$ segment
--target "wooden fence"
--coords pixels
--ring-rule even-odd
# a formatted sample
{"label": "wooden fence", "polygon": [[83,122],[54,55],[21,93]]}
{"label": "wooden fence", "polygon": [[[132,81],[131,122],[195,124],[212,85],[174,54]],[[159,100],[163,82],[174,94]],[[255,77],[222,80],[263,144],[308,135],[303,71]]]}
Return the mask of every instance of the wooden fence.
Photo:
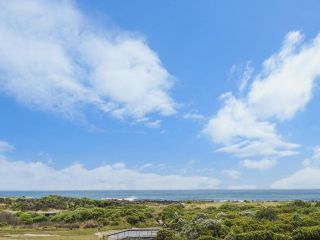
{"label": "wooden fence", "polygon": [[132,228],[134,229],[127,229],[103,235],[103,239],[113,240],[128,239],[140,239],[147,240],[155,239],[160,228],[145,228],[141,229],[137,228]]}

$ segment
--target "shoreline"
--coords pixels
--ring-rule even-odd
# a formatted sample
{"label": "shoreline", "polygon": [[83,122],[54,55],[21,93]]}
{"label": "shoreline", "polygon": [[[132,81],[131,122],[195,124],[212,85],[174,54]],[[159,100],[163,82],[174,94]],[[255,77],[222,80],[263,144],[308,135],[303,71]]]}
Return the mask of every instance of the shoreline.
{"label": "shoreline", "polygon": [[8,197],[17,198],[21,197],[28,198],[40,198],[52,195],[75,198],[85,198],[97,200],[118,200],[136,202],[159,202],[163,203],[168,202],[185,202],[189,201],[198,202],[242,202],[247,201],[258,202],[265,201],[282,202],[298,200],[309,201],[320,201],[320,189],[298,190],[289,189],[285,190],[245,190],[177,190],[176,191],[170,190],[104,190],[100,191],[96,190],[91,190],[87,191],[83,190],[79,191],[75,190],[69,191],[66,190],[62,191],[0,191],[0,197]]}
{"label": "shoreline", "polygon": [[52,197],[52,196],[61,198],[82,200],[85,199],[104,202],[102,201],[118,203],[137,204],[162,204],[166,205],[171,204],[177,204],[181,203],[181,204],[214,203],[282,203],[298,201],[308,202],[313,203],[320,202],[320,199],[293,199],[285,200],[279,199],[281,200],[273,199],[246,199],[242,200],[238,199],[227,199],[223,200],[217,199],[201,199],[179,200],[153,199],[137,199],[115,198],[104,198],[98,199],[83,197],[72,197],[60,195],[50,195],[38,197],[21,196],[15,197],[17,196],[0,196],[0,200],[13,199],[11,200],[22,199],[28,199],[33,200],[41,199],[47,197]]}

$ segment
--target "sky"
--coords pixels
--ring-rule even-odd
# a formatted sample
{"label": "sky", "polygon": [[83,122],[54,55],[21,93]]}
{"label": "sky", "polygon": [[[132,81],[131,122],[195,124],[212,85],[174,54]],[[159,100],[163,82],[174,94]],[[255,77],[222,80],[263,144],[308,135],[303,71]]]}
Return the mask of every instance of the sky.
{"label": "sky", "polygon": [[319,116],[320,98],[319,89],[320,67],[320,2],[315,0],[306,2],[286,0],[256,1],[201,1],[177,0],[173,1],[121,0],[57,0],[0,0],[0,190],[93,190],[116,189],[267,189],[320,188],[320,127]]}

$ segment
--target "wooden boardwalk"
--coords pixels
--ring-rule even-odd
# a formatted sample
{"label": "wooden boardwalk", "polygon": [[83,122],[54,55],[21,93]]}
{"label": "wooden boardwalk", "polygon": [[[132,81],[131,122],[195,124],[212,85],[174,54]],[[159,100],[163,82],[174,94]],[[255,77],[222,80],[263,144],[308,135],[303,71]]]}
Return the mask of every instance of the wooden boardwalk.
{"label": "wooden boardwalk", "polygon": [[127,229],[111,233],[107,234],[103,234],[101,238],[111,240],[132,239],[151,240],[156,239],[157,234],[160,229],[161,228],[138,228],[134,228],[132,229]]}

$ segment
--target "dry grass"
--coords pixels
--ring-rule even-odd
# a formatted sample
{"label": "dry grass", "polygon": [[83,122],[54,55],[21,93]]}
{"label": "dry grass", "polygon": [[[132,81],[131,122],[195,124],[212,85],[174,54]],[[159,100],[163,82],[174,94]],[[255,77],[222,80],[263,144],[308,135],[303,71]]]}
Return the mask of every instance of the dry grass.
{"label": "dry grass", "polygon": [[[222,205],[226,203],[227,202],[207,202],[203,201],[201,202],[192,202],[185,204],[185,206],[187,209],[191,209],[198,208],[205,209],[210,207],[214,207],[218,208]],[[231,204],[239,206],[246,205],[262,206],[268,207],[271,206],[277,206],[282,205],[287,203],[288,202],[283,202],[267,201],[263,201],[259,202],[251,202],[247,203],[243,202],[234,202]]]}
{"label": "dry grass", "polygon": [[7,229],[1,230],[0,228],[0,238],[1,240],[5,239],[12,240],[41,240],[39,239],[46,240],[95,240],[99,239],[95,235],[96,230],[57,230],[53,229],[53,230],[37,230],[15,229]]}

